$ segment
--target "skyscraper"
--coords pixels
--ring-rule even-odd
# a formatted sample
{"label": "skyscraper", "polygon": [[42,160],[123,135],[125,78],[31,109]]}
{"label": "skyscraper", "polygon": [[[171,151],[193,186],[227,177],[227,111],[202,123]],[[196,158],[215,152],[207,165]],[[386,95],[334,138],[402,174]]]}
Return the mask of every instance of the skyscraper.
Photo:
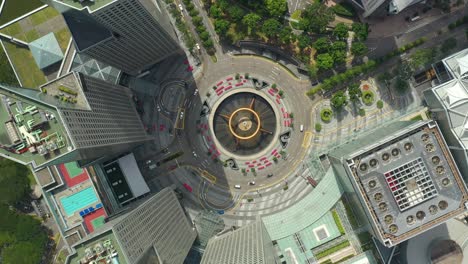
{"label": "skyscraper", "polygon": [[113,84],[74,72],[71,72],[40,87],[41,91],[0,85],[0,96],[3,115],[0,116],[0,121],[5,125],[0,128],[0,155],[24,164],[31,164],[35,168],[77,160],[93,159],[108,155],[116,155],[148,140],[146,133],[131,99],[131,94],[128,88]]}
{"label": "skyscraper", "polygon": [[86,54],[94,58],[131,74],[136,74],[152,65],[177,52],[181,52],[180,48],[175,40],[177,39],[168,16],[158,0],[84,0],[80,1],[72,0],[43,0],[54,7],[62,13],[74,39],[77,52]]}
{"label": "skyscraper", "polygon": [[230,264],[246,263],[255,264],[273,264],[278,263],[272,240],[269,236],[267,230],[259,216],[256,221],[237,230],[232,231],[210,239],[204,253],[201,263],[204,264],[219,264],[217,263]]}
{"label": "skyscraper", "polygon": [[117,263],[145,264],[150,263],[171,263],[178,264],[183,263],[196,237],[196,232],[188,220],[175,194],[170,188],[166,188],[128,212],[111,220],[92,234],[72,247],[72,253],[67,259],[67,263],[100,263],[100,261],[111,261]]}

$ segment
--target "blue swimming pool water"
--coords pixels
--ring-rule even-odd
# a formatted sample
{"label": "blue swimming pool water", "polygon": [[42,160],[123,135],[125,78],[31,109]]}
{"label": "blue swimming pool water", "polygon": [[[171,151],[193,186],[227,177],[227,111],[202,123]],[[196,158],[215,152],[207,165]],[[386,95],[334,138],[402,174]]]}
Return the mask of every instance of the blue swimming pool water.
{"label": "blue swimming pool water", "polygon": [[90,205],[98,201],[98,199],[93,189],[93,187],[88,187],[88,188],[81,190],[81,191],[66,197],[61,198],[61,202],[67,216],[72,216],[75,212],[88,207]]}

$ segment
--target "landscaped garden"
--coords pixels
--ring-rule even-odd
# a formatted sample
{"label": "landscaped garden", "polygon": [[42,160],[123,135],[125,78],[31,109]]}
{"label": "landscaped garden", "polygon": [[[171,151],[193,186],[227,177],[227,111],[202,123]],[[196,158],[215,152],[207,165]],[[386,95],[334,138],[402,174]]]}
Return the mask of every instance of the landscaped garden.
{"label": "landscaped garden", "polygon": [[3,48],[0,47],[0,83],[2,83],[12,85],[17,85],[19,84],[14,73],[13,69],[12,69],[8,59],[7,60],[6,54],[3,49]]}
{"label": "landscaped garden", "polygon": [[3,8],[0,15],[0,25],[2,25],[12,20],[36,9],[44,5],[40,0],[4,0],[1,2],[5,1]]}
{"label": "landscaped garden", "polygon": [[326,109],[322,109],[320,113],[321,119],[324,122],[328,122],[332,119],[333,115],[333,111],[329,108],[324,108]]}
{"label": "landscaped garden", "polygon": [[[29,43],[53,31],[63,53],[65,52],[71,38],[71,34],[68,29],[66,24],[58,11],[57,11],[51,7],[47,7],[21,20],[21,23],[17,22],[8,26],[0,31],[5,34]],[[3,41],[6,51],[11,59],[14,68],[23,86],[27,88],[36,88],[46,82],[47,80],[42,70],[37,65],[29,49],[7,41]],[[48,22],[54,20],[52,25]]]}
{"label": "landscaped garden", "polygon": [[369,90],[366,90],[362,92],[362,96],[361,97],[364,104],[370,106],[368,105],[372,105],[374,101],[374,94],[373,92]]}

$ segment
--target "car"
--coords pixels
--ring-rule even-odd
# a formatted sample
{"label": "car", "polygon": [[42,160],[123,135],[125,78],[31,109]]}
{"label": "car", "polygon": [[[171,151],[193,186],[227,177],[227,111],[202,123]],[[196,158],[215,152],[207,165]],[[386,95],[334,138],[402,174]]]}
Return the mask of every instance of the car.
{"label": "car", "polygon": [[241,186],[239,185],[234,185],[234,188],[239,189],[241,189]]}
{"label": "car", "polygon": [[197,50],[201,50],[199,43],[196,43],[196,46]]}
{"label": "car", "polygon": [[267,178],[273,177],[273,174],[269,174],[268,173]]}
{"label": "car", "polygon": [[198,157],[198,156],[194,150],[193,152],[192,152],[194,157]]}
{"label": "car", "polygon": [[183,12],[183,8],[182,4],[179,4],[178,6],[181,12]]}
{"label": "car", "polygon": [[195,95],[199,94],[198,93],[198,89],[195,89],[194,94]]}
{"label": "car", "polygon": [[184,112],[180,112],[180,120],[182,120],[184,116]]}
{"label": "car", "polygon": [[255,181],[251,181],[250,180],[249,185],[255,185]]}
{"label": "car", "polygon": [[184,188],[188,191],[191,192],[193,191],[192,187],[188,184],[187,183],[183,183]]}
{"label": "car", "polygon": [[147,165],[152,163],[152,160],[148,160],[145,162]]}
{"label": "car", "polygon": [[301,124],[300,127],[300,131],[303,132],[304,130],[304,125]]}

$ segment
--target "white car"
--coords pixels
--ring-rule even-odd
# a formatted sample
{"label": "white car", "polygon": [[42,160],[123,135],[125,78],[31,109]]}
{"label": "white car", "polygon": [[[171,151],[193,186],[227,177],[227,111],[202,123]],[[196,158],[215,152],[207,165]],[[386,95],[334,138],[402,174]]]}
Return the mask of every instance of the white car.
{"label": "white car", "polygon": [[250,180],[249,185],[255,185],[255,181],[251,181]]}
{"label": "white car", "polygon": [[183,8],[182,4],[179,4],[178,6],[181,12],[183,12]]}
{"label": "white car", "polygon": [[241,186],[239,185],[234,185],[234,188],[239,189],[241,189]]}
{"label": "white car", "polygon": [[198,156],[194,150],[193,152],[192,152],[194,157],[198,157]]}
{"label": "white car", "polygon": [[196,43],[196,47],[199,51],[201,49],[199,43]]}
{"label": "white car", "polygon": [[199,94],[198,93],[198,89],[195,89],[194,94],[195,95]]}

